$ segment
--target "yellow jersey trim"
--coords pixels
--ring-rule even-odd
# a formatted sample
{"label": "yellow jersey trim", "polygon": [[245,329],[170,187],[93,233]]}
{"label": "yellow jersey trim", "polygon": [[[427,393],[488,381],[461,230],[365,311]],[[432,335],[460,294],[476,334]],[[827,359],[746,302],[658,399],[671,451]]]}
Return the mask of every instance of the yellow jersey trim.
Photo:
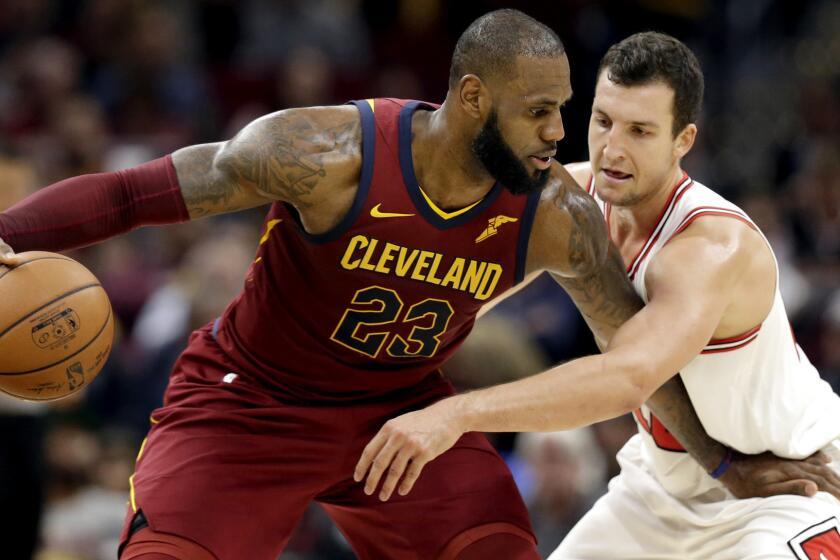
{"label": "yellow jersey trim", "polygon": [[259,246],[267,242],[270,236],[271,232],[275,226],[283,221],[280,219],[274,219],[267,222],[266,230],[264,234],[259,241]]}
{"label": "yellow jersey trim", "polygon": [[148,439],[149,438],[144,438],[135,461],[139,461],[142,456],[146,446]]}
{"label": "yellow jersey trim", "polygon": [[367,99],[365,100],[369,105],[370,107],[372,112],[375,112],[375,106],[374,99]]}
{"label": "yellow jersey trim", "polygon": [[137,509],[135,492],[134,481],[134,474],[132,474],[129,479],[130,491],[130,502],[133,512],[136,513]]}
{"label": "yellow jersey trim", "polygon": [[447,212],[439,208],[427,195],[422,188],[418,187],[421,194],[430,208],[437,214],[444,219],[451,219],[467,212],[482,202],[483,198],[464,208],[451,212]]}

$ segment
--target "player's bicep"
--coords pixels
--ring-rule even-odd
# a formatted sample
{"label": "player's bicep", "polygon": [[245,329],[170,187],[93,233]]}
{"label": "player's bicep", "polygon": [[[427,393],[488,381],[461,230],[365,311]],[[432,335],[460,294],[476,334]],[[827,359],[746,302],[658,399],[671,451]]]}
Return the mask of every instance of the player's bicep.
{"label": "player's bicep", "polygon": [[590,161],[582,161],[563,164],[564,168],[581,187],[585,187],[592,174],[592,169]]}
{"label": "player's bicep", "polygon": [[271,201],[255,189],[241,182],[237,171],[227,162],[219,161],[226,143],[214,143],[186,147],[173,153],[172,157],[182,194],[191,219],[194,219],[251,208]]}
{"label": "player's bicep", "polygon": [[361,166],[361,126],[357,109],[352,106],[290,109],[264,116],[250,123],[232,139],[226,142],[185,148],[174,153],[172,157],[191,217],[196,217],[234,211],[274,201],[288,202],[302,211],[329,197],[331,186],[344,186],[358,179]]}
{"label": "player's bicep", "polygon": [[679,371],[699,354],[712,337],[729,303],[728,295],[739,276],[741,265],[736,255],[702,238],[691,238],[676,241],[658,253],[645,274],[649,298],[647,305],[617,331],[609,346],[610,353],[618,360],[626,360],[632,363],[644,363],[646,371],[650,371],[652,390]]}

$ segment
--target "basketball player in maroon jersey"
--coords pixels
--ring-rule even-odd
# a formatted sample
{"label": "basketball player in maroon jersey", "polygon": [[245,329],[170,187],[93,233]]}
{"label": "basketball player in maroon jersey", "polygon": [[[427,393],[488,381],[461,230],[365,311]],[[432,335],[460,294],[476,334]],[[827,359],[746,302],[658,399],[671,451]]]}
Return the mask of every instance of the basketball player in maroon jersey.
{"label": "basketball player in maroon jersey", "polygon": [[[555,274],[603,341],[640,307],[606,232],[598,207],[553,160],[557,142],[565,136],[559,107],[571,96],[568,62],[559,38],[545,26],[514,10],[503,10],[480,17],[462,36],[454,52],[448,94],[443,106],[389,99],[364,100],[347,106],[292,109],[257,118],[230,141],[189,147],[131,170],[71,178],[39,192],[0,216],[0,235],[8,244],[0,262],[14,265],[12,250],[61,250],[94,243],[139,226],[177,222],[271,203],[260,245],[242,292],[218,320],[194,333],[174,368],[162,407],[153,413],[151,430],[139,453],[121,547],[122,560],[203,559],[235,560],[276,558],[309,503],[316,499],[340,527],[361,559],[538,559],[527,513],[504,463],[481,434],[467,433],[427,468],[409,496],[372,496],[352,475],[363,448],[387,419],[435,403],[453,391],[438,369],[466,337],[480,308],[529,274],[545,269]],[[668,384],[647,402],[704,465],[719,459],[720,445],[705,436],[683,392]],[[746,465],[731,482],[746,491],[762,492]]]}

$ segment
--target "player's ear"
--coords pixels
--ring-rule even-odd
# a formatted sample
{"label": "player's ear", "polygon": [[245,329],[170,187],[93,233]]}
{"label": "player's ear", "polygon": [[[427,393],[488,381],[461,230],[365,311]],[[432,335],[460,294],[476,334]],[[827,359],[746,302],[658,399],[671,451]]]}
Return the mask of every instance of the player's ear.
{"label": "player's ear", "polygon": [[488,93],[485,85],[477,75],[473,74],[468,74],[461,77],[457,85],[458,100],[461,107],[464,112],[474,119],[481,120],[484,112],[489,110],[489,102]]}
{"label": "player's ear", "polygon": [[692,148],[697,134],[697,126],[693,123],[689,123],[683,130],[678,133],[675,141],[674,148],[675,156],[679,159],[683,158]]}

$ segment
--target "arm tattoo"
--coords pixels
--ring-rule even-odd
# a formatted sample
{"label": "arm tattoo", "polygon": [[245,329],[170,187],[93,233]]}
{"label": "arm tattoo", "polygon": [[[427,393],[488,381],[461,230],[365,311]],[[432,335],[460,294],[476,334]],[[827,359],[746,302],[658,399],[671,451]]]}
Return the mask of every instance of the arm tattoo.
{"label": "arm tattoo", "polygon": [[[347,169],[341,165],[361,151],[361,126],[358,117],[339,115],[341,122],[325,126],[306,110],[290,110],[265,117],[250,124],[231,140],[225,143],[194,146],[177,151],[173,157],[184,197],[192,218],[239,210],[278,200],[289,202],[300,209],[312,206],[309,196],[328,175],[332,164],[342,171],[333,172],[336,178]],[[331,118],[335,122],[335,114],[327,116],[320,114],[322,121]]]}
{"label": "arm tattoo", "polygon": [[[623,261],[616,247],[607,241],[606,255],[598,260],[598,245],[608,237],[601,211],[592,203],[588,204],[578,199],[577,193],[568,193],[564,198],[565,207],[572,218],[573,228],[569,238],[568,249],[570,268],[579,274],[571,278],[552,274],[570,295],[593,331],[602,350],[618,328],[641,308],[643,304],[627,277]],[[698,417],[680,376],[675,375],[648,398],[646,404],[691,455],[708,471],[714,470],[727,450],[724,446],[708,436]]]}
{"label": "arm tattoo", "polygon": [[230,173],[229,164],[224,163],[220,173],[214,173],[212,168],[216,145],[203,145],[180,150],[173,155],[182,191],[191,219],[196,219],[222,212],[231,212],[243,209],[248,205],[237,204],[238,199],[243,195],[243,188],[235,182],[229,180]]}
{"label": "arm tattoo", "polygon": [[663,385],[647,400],[646,404],[697,462],[708,472],[714,471],[727,451],[725,446],[708,436],[694,408],[680,375],[676,375]]}
{"label": "arm tattoo", "polygon": [[304,115],[285,115],[281,113],[270,120],[258,138],[249,139],[247,149],[237,150],[230,165],[234,167],[242,178],[257,186],[260,191],[301,208],[310,206],[306,199],[327,175],[326,162],[332,154],[350,155],[359,147],[353,140],[360,137],[360,123],[358,118],[335,126],[321,127]]}
{"label": "arm tattoo", "polygon": [[627,276],[618,250],[609,241],[603,217],[593,200],[582,192],[568,191],[560,200],[571,218],[572,224],[567,251],[570,270],[575,276],[561,276],[552,272],[553,277],[568,293],[582,314],[601,345],[608,341],[619,327],[642,307],[642,301],[635,292]]}

